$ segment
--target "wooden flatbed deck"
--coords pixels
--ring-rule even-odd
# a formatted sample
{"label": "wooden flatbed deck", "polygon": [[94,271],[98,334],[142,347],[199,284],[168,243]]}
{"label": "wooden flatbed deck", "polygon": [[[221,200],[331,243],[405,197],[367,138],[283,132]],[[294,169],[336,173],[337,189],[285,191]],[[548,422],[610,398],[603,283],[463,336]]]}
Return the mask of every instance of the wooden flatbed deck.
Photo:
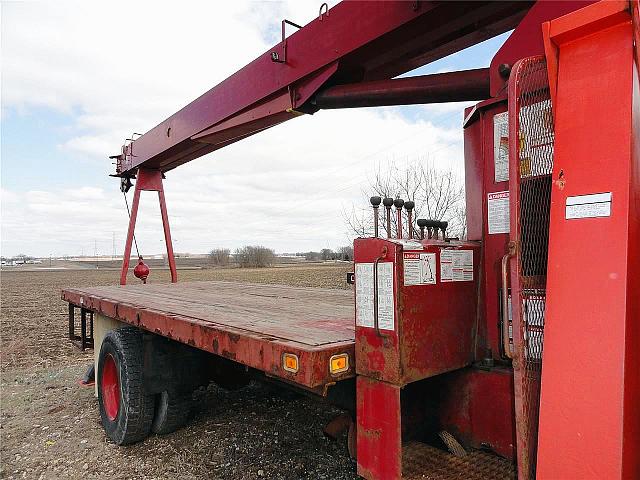
{"label": "wooden flatbed deck", "polygon": [[[210,281],[178,283],[96,287],[83,289],[64,289],[62,299],[77,307],[113,318],[216,354],[309,388],[320,388],[328,383],[355,376],[354,337],[354,304],[353,291]],[[349,370],[337,375],[331,375],[329,370],[330,356],[344,353],[349,354]],[[299,369],[296,374],[282,369],[282,356],[285,352],[298,355]]]}

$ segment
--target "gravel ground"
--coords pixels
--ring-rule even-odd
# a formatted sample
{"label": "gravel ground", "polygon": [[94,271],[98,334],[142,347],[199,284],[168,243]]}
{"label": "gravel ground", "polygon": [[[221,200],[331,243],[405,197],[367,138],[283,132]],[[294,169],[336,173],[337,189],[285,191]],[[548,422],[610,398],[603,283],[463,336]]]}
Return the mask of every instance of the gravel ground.
{"label": "gravel ground", "polygon": [[[92,389],[76,384],[92,359],[92,352],[81,353],[66,340],[66,304],[60,300],[60,289],[64,287],[115,284],[119,275],[117,271],[84,270],[72,271],[2,272],[0,319],[1,339],[0,478],[195,478],[232,479],[272,478],[277,479],[356,479],[354,462],[347,455],[345,437],[332,441],[323,436],[322,429],[339,411],[305,396],[254,383],[240,390],[228,392],[213,386],[205,391],[197,392],[197,409],[187,428],[166,436],[153,436],[138,444],[127,447],[117,447],[108,441],[101,427],[97,405]],[[181,280],[226,280],[335,288],[345,288],[344,276],[350,265],[333,265],[284,267],[254,270],[193,270],[180,272]],[[168,281],[167,272],[155,270],[150,281]]]}

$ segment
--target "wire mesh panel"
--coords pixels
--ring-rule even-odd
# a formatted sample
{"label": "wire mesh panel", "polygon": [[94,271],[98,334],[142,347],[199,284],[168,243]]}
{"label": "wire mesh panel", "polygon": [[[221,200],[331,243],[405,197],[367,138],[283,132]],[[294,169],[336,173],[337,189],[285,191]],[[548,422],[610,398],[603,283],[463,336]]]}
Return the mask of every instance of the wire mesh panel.
{"label": "wire mesh panel", "polygon": [[514,379],[515,383],[518,463],[519,479],[535,479],[535,474],[543,346],[550,203],[553,165],[554,133],[553,118],[545,57],[530,57],[520,61],[515,65],[510,81],[510,116],[513,144],[510,149],[511,171],[516,173],[510,181],[512,211],[514,215],[511,231],[511,239],[516,245],[516,259],[512,264],[512,283],[514,335]]}

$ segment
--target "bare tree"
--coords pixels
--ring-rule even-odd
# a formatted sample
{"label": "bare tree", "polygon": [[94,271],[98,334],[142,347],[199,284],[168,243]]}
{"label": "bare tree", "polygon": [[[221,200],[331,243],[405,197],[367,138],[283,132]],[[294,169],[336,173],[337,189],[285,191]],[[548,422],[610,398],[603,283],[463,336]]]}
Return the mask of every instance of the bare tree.
{"label": "bare tree", "polygon": [[217,248],[219,249],[214,249],[209,252],[209,259],[212,264],[218,266],[225,266],[229,265],[230,255],[230,250],[223,248]]}
{"label": "bare tree", "polygon": [[338,254],[338,258],[341,260],[345,260],[349,261],[353,260],[353,248],[351,245],[343,246],[337,249]]}
{"label": "bare tree", "polygon": [[327,248],[323,248],[320,253],[322,260],[334,260],[335,258],[335,252],[332,250]]}
{"label": "bare tree", "polygon": [[275,261],[275,251],[263,246],[245,246],[235,251],[235,257],[241,268],[259,268],[271,266]]}
{"label": "bare tree", "polygon": [[[466,233],[466,222],[464,188],[453,171],[437,169],[427,162],[422,161],[400,166],[394,162],[386,169],[378,169],[365,196],[367,205],[370,196],[377,196],[412,200],[415,204],[414,219],[425,218],[449,222],[448,235],[463,238]],[[353,206],[351,212],[342,212],[350,232],[360,236],[369,236],[373,234],[373,215],[371,207],[365,208],[357,208]],[[379,210],[380,216],[380,231],[386,235],[385,209],[382,205]],[[397,231],[396,222],[396,208],[392,207],[391,223],[392,235]],[[403,236],[408,236],[408,226],[405,221],[403,225]]]}

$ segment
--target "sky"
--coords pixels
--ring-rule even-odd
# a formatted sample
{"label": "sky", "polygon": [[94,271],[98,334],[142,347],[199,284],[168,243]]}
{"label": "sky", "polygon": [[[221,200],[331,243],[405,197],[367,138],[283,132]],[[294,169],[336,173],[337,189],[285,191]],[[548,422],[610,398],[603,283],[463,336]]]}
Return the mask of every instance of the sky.
{"label": "sky", "polygon": [[[60,0],[45,2],[4,2],[0,3],[1,33],[1,153],[0,253],[4,256],[22,254],[42,256],[122,254],[128,219],[118,180],[107,176],[115,170],[107,156],[119,153],[122,142],[134,132],[143,133],[239,69],[278,42],[282,17],[304,25],[317,15],[319,2],[300,0],[265,2],[101,2]],[[439,168],[450,168],[463,175],[462,112],[465,104],[442,104],[423,106],[329,110],[291,120],[168,172],[164,183],[175,252],[204,253],[216,248],[236,248],[246,245],[265,245],[281,253],[335,248],[352,243],[353,234],[347,228],[343,212],[367,207],[366,192],[376,170],[395,163],[429,161]],[[163,253],[164,241],[156,193],[143,191],[136,233],[142,255]],[[493,55],[506,38],[506,34],[409,73],[413,75],[488,66]]]}

